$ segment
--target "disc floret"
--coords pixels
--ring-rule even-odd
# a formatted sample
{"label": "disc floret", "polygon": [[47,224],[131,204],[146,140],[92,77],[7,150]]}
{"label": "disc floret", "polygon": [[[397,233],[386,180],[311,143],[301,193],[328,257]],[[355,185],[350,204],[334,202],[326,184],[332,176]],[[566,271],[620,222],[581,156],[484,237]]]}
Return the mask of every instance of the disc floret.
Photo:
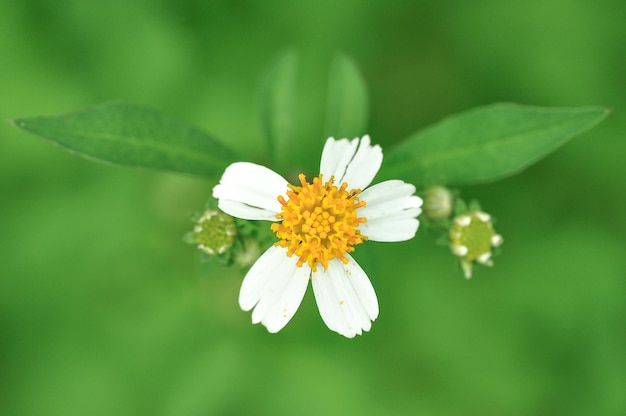
{"label": "disc floret", "polygon": [[271,228],[279,238],[275,245],[287,248],[287,256],[298,256],[297,266],[300,267],[307,263],[315,273],[319,262],[326,270],[329,260],[337,258],[345,264],[349,262],[344,254],[354,251],[354,246],[362,243],[368,237],[361,235],[358,226],[366,221],[366,218],[357,216],[357,209],[365,206],[365,202],[359,200],[358,196],[361,191],[357,189],[347,190],[348,184],[344,182],[338,187],[334,185],[334,176],[324,183],[322,174],[313,179],[312,183],[308,183],[304,174],[299,174],[300,186],[288,184],[287,199],[280,195],[278,200],[282,206],[281,211],[276,217],[283,221],[272,224]]}

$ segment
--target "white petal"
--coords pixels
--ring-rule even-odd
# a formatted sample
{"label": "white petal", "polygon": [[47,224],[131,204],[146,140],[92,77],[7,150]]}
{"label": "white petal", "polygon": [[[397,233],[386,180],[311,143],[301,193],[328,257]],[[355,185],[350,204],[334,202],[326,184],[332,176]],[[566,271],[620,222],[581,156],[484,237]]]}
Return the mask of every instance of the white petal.
{"label": "white petal", "polygon": [[359,231],[373,241],[382,241],[387,242],[407,240],[415,236],[419,223],[416,218],[421,212],[422,199],[412,194],[416,191],[414,186],[399,180],[389,180],[375,185],[367,189],[359,195],[359,199],[366,202],[366,206],[357,210],[357,216],[366,218],[366,222],[359,225]]}
{"label": "white petal", "polygon": [[366,206],[358,209],[357,213],[359,217],[365,217],[368,221],[380,218],[391,217],[415,217],[421,213],[422,199],[414,195],[415,187],[411,184],[406,183],[400,180],[389,180],[377,184],[365,190],[359,195],[359,199],[365,202]]}
{"label": "white petal", "polygon": [[245,277],[240,291],[239,302],[242,309],[247,311],[254,307],[252,318],[253,323],[261,323],[272,333],[277,332],[285,326],[296,312],[304,296],[311,271],[309,266],[298,267],[296,263],[297,257],[288,257],[286,248],[271,246],[255,263]]}
{"label": "white petal", "polygon": [[458,216],[454,219],[454,222],[461,227],[466,227],[470,225],[471,223],[471,217],[465,214],[464,215]]}
{"label": "white petal", "polygon": [[286,195],[288,182],[281,176],[270,169],[260,165],[246,162],[236,162],[227,167],[218,185],[213,188],[213,197],[218,199],[218,207],[228,214],[240,218],[250,220],[271,220],[276,221],[275,215],[281,211],[281,205],[276,198],[280,195]]}
{"label": "white petal", "polygon": [[239,298],[239,304],[243,311],[250,311],[260,300],[267,286],[269,281],[274,276],[273,269],[274,265],[283,262],[287,257],[285,248],[279,247],[273,245],[260,256],[252,266],[244,278],[240,291]]}
{"label": "white petal", "polygon": [[368,332],[371,327],[371,322],[377,318],[379,312],[378,303],[375,292],[366,274],[354,260],[351,256],[347,255],[348,263],[344,265],[340,260],[334,259],[329,262],[327,270],[320,269],[312,274],[312,284],[317,305],[321,316],[328,328],[349,338],[362,333],[363,329]]}
{"label": "white petal", "polygon": [[320,171],[327,180],[330,176],[334,176],[336,185],[340,185],[344,182],[348,182],[348,189],[365,189],[371,182],[380,168],[382,161],[382,150],[379,145],[371,146],[369,136],[365,135],[360,139],[356,138],[350,141],[346,139],[334,140],[332,137],[327,140],[322,153],[322,157],[320,165]]}
{"label": "white petal", "polygon": [[219,209],[234,217],[250,220],[256,220],[279,221],[276,217],[276,212],[251,206],[240,202],[224,199],[220,199],[218,202]]}
{"label": "white petal", "polygon": [[414,237],[419,226],[419,221],[414,218],[382,218],[380,219],[366,222],[359,225],[359,229],[362,235],[367,236],[369,241],[388,242],[396,242],[409,240]]}
{"label": "white petal", "polygon": [[336,184],[341,184],[341,180],[344,176],[347,166],[353,158],[358,146],[358,139],[354,139],[350,141],[347,139],[336,140],[332,137],[327,139],[327,140],[323,149],[320,164],[320,172],[323,176],[324,180],[329,180],[333,176]]}
{"label": "white petal", "polygon": [[381,146],[376,145],[371,147],[369,135],[365,135],[361,140],[358,149],[349,165],[347,166],[345,175],[339,183],[348,182],[348,189],[365,189],[371,183],[381,166],[383,157]]}

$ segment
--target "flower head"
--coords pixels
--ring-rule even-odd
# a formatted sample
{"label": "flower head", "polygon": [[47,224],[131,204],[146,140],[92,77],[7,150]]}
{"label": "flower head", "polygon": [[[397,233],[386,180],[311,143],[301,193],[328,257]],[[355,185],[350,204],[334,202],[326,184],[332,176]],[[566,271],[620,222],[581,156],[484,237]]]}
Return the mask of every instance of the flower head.
{"label": "flower head", "polygon": [[388,242],[408,240],[414,236],[420,223],[416,218],[421,212],[422,199],[414,195],[416,187],[399,180],[390,180],[368,187],[381,166],[383,157],[381,148],[370,144],[368,135],[353,140],[328,138],[323,149],[320,166],[320,174],[309,182],[304,174],[299,175],[300,186],[289,184],[282,176],[263,166],[245,162],[234,163],[226,169],[219,183],[212,191],[220,209],[233,216],[244,219],[273,221],[271,228],[279,240],[263,253],[245,276],[239,295],[239,304],[244,311],[252,310],[252,323],[261,323],[271,332],[278,332],[292,318],[300,304],[310,280],[321,317],[330,329],[347,337],[352,337],[370,329],[379,312],[376,294],[366,274],[351,256],[356,246],[367,240]]}
{"label": "flower head", "polygon": [[225,213],[210,209],[204,212],[197,222],[194,228],[194,241],[199,249],[207,254],[212,255],[223,254],[233,245],[236,234],[236,228],[233,218]]}
{"label": "flower head", "polygon": [[472,262],[476,262],[487,266],[493,266],[493,261],[491,260],[492,252],[492,248],[500,246],[503,241],[502,237],[494,231],[490,215],[481,211],[475,211],[459,215],[454,218],[450,232],[451,251],[460,258],[462,267],[466,278],[471,278],[472,272]]}
{"label": "flower head", "polygon": [[454,200],[452,192],[447,188],[440,186],[434,186],[427,189],[424,194],[424,215],[431,220],[444,220],[450,217],[453,210],[453,204]]}

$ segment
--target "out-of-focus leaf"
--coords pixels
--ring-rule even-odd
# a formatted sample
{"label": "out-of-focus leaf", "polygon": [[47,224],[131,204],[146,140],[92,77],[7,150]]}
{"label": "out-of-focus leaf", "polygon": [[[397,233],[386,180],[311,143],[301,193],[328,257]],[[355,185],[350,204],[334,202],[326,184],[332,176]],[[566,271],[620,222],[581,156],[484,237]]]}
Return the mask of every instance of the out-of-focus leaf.
{"label": "out-of-focus leaf", "polygon": [[15,126],[56,143],[79,155],[97,160],[119,165],[140,167],[214,177],[219,176],[227,165],[236,160],[235,153],[226,146],[200,130],[185,122],[150,109],[125,103],[106,103],[82,111],[56,116],[44,116],[17,118],[11,121]]}
{"label": "out-of-focus leaf", "polygon": [[355,63],[346,55],[338,54],[331,64],[328,88],[328,99],[325,130],[326,136],[333,136],[337,138],[346,137],[350,138],[361,136],[366,133],[369,103],[366,85]]}
{"label": "out-of-focus leaf", "polygon": [[261,124],[268,146],[269,153],[276,164],[283,167],[288,150],[288,143],[294,139],[295,113],[295,107],[297,84],[297,56],[295,52],[290,50],[280,54],[268,69],[261,83],[260,98],[260,106]]}
{"label": "out-of-focus leaf", "polygon": [[399,177],[420,186],[427,182],[434,182],[452,185],[478,183],[497,179],[516,173],[550,153],[576,135],[580,134],[602,121],[609,113],[608,109],[600,107],[568,108],[545,108],[503,103],[478,108],[450,117],[422,131],[415,133],[386,153],[386,158],[381,175],[386,178]]}

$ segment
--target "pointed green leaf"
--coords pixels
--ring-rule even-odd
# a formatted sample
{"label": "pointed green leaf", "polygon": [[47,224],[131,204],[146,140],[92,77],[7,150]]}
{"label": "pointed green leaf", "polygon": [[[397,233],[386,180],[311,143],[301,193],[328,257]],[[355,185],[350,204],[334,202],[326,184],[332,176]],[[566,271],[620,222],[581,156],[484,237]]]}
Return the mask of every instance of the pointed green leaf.
{"label": "pointed green leaf", "polygon": [[351,138],[361,136],[366,133],[369,103],[366,85],[355,63],[346,55],[338,54],[331,64],[328,88],[328,99],[325,130],[326,136],[332,136],[338,138]]}
{"label": "pointed green leaf", "polygon": [[297,84],[297,54],[293,51],[288,51],[279,55],[266,72],[261,84],[260,95],[260,104],[261,126],[267,142],[270,156],[274,159],[274,163],[283,166],[286,159],[288,144],[294,138],[295,114],[295,107]]}
{"label": "pointed green leaf", "polygon": [[387,153],[381,176],[388,178],[396,177],[405,179],[419,186],[432,182],[453,185],[476,183],[493,180],[514,174],[544,157],[575,136],[582,133],[597,124],[608,115],[609,110],[598,107],[572,108],[544,108],[505,103],[491,105],[471,110],[445,119],[429,128],[412,135]]}
{"label": "pointed green leaf", "polygon": [[227,165],[237,159],[234,152],[202,131],[182,121],[150,109],[124,103],[107,103],[78,112],[56,116],[46,116],[19,118],[12,120],[13,124],[24,130],[54,142],[79,155],[118,165],[140,167],[214,177],[219,176]]}

